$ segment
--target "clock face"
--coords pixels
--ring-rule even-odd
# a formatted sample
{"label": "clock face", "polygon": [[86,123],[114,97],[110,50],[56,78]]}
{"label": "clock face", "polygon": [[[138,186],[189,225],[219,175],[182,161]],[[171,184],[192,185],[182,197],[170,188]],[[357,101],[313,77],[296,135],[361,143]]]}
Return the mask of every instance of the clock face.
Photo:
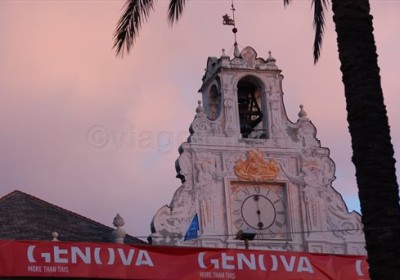
{"label": "clock face", "polygon": [[245,185],[241,186],[237,185],[232,188],[232,219],[234,227],[238,230],[250,228],[256,232],[256,239],[282,239],[287,238],[286,207],[285,208],[283,186],[279,185]]}

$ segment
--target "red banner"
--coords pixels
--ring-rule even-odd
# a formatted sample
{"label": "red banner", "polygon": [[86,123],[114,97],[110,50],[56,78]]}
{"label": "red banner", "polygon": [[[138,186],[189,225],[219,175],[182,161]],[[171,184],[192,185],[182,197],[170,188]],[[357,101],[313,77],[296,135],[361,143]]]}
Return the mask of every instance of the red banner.
{"label": "red banner", "polygon": [[316,254],[291,252],[227,249],[176,247],[153,246],[147,245],[119,245],[108,243],[85,243],[29,241],[1,240],[0,245],[0,277],[62,277],[132,279],[188,279],[192,280],[217,279],[308,279],[323,280],[327,279],[344,280],[369,280],[366,256]]}

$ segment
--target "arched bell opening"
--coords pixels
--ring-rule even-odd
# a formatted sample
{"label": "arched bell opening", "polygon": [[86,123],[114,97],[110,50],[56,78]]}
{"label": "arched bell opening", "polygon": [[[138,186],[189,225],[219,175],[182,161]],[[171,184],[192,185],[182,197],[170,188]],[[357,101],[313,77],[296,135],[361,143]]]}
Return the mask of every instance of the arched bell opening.
{"label": "arched bell opening", "polygon": [[264,92],[264,85],[260,80],[252,76],[246,76],[239,81],[237,85],[238,108],[240,124],[240,131],[243,138],[262,139],[266,139],[268,135],[266,121],[266,113],[265,111],[263,99],[265,99]]}

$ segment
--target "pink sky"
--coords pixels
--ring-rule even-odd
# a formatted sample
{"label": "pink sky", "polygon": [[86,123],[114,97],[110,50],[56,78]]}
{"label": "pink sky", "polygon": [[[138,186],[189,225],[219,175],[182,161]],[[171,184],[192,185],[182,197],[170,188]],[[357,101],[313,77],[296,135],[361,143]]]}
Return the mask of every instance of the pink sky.
{"label": "pink sky", "polygon": [[[125,227],[129,234],[145,238],[150,232],[150,222],[156,211],[169,202],[180,183],[175,177],[174,162],[178,155],[177,149],[188,134],[188,128],[194,116],[202,77],[208,56],[220,56],[222,47],[232,55],[233,37],[229,27],[222,25],[222,15],[230,11],[230,1],[188,1],[182,20],[171,29],[166,20],[167,1],[157,1],[155,10],[141,32],[132,53],[121,60],[116,57],[111,49],[113,32],[125,1],[27,1],[0,0],[0,197],[16,189],[20,190],[110,226],[116,213],[120,213],[126,223]],[[309,1],[296,1],[285,10],[282,1],[236,1],[239,47],[252,46],[260,56],[266,58],[270,49],[284,75],[284,100],[289,118],[296,122],[299,104],[304,104],[306,112],[317,128],[322,145],[331,149],[331,156],[336,164],[336,180],[333,185],[344,197],[350,210],[360,210],[351,155],[350,139],[347,127],[344,96],[331,11],[327,16],[327,28],[320,62],[314,67],[312,57],[312,12]],[[398,156],[400,146],[400,88],[398,73],[400,37],[400,1],[371,1],[383,88],[391,127],[393,145]]]}

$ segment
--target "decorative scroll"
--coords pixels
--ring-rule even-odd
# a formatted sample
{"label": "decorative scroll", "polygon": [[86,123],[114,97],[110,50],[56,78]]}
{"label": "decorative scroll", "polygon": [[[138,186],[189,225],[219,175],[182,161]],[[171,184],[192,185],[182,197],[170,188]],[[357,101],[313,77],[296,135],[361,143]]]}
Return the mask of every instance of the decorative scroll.
{"label": "decorative scroll", "polygon": [[241,180],[252,181],[256,181],[275,180],[278,176],[280,171],[278,163],[273,159],[268,160],[270,161],[265,161],[262,152],[257,150],[250,150],[247,155],[247,159],[245,160],[240,159],[236,161],[236,164],[234,168],[236,174]]}

